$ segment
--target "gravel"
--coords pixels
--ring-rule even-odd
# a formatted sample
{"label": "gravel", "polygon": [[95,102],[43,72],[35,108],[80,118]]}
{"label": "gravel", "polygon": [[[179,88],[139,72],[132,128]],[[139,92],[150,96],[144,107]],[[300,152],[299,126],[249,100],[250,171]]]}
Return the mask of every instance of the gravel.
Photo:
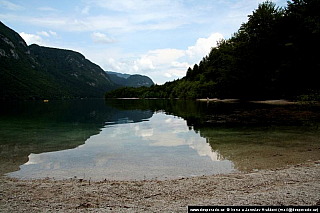
{"label": "gravel", "polygon": [[76,179],[60,180],[49,179],[35,180],[22,180],[12,179],[4,176],[0,178],[0,212],[7,212],[187,212],[187,205],[203,205],[207,206],[228,205],[286,205],[284,206],[295,205],[305,206],[316,205],[320,197],[320,160],[279,169],[260,170],[255,172],[237,173],[176,179],[160,181],[156,180],[130,181],[108,181],[96,182]]}

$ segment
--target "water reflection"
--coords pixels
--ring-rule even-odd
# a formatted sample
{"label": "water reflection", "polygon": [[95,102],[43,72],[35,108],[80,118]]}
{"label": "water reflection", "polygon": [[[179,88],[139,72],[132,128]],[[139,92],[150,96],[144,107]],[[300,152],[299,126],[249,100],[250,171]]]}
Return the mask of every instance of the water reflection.
{"label": "water reflection", "polygon": [[205,103],[193,101],[158,100],[108,100],[105,104],[104,100],[59,101],[46,104],[38,102],[12,103],[0,105],[0,174],[16,171],[10,175],[23,178],[46,177],[71,177],[75,176],[96,179],[134,179],[167,178],[229,172],[235,169],[240,171],[280,167],[320,159],[320,113],[319,106],[277,106],[241,103]]}
{"label": "water reflection", "polygon": [[132,179],[154,179],[177,178],[181,176],[195,176],[229,172],[233,170],[233,166],[231,162],[227,160],[219,162],[216,154],[211,149],[210,145],[198,134],[188,129],[186,122],[182,119],[160,113],[156,113],[147,121],[136,123],[118,123],[118,125],[106,125],[98,135],[91,136],[84,145],[71,150],[67,150],[55,152],[29,155],[29,161],[25,164],[21,166],[19,171],[9,174],[13,177],[24,178],[32,178],[36,177],[41,178],[49,177],[60,178],[80,177],[100,180],[107,179],[125,180]]}
{"label": "water reflection", "polygon": [[51,101],[48,103],[34,101],[20,102],[8,102],[0,104],[0,175],[14,171],[19,170],[19,166],[27,162],[30,153],[42,153],[75,148],[85,143],[88,138],[99,133],[106,122],[118,123],[133,122],[138,122],[149,119],[153,113],[147,110],[142,111],[138,109],[133,110],[123,111],[111,106],[105,104],[104,100],[75,100],[71,101]]}
{"label": "water reflection", "polygon": [[[155,141],[149,145],[151,146],[164,147],[186,146],[197,151],[198,155],[203,157],[207,156],[213,161],[217,161],[219,160],[216,153],[212,151],[211,146],[206,142],[205,138],[199,138],[199,134],[194,134],[194,132],[190,130],[186,124],[186,121],[181,119],[176,119],[171,117],[163,121],[156,117],[156,122],[157,130],[154,134],[146,136],[142,139],[147,140]],[[152,131],[153,133],[153,128]]]}

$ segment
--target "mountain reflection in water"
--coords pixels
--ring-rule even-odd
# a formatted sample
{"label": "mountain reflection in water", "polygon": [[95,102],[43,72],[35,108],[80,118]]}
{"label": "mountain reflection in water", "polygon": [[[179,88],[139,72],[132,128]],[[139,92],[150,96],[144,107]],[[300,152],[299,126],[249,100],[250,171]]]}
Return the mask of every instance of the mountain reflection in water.
{"label": "mountain reflection in water", "polygon": [[51,101],[47,104],[40,101],[12,102],[0,103],[0,175],[18,170],[20,165],[28,162],[28,156],[32,153],[37,154],[75,148],[85,143],[85,141],[93,135],[99,134],[106,121],[116,121],[127,118],[135,122],[139,122],[149,118],[154,114],[150,111],[134,110],[123,111],[107,105],[103,100],[73,100],[69,101]]}
{"label": "mountain reflection in water", "polygon": [[[31,102],[16,105],[1,109],[0,119],[2,127],[0,131],[1,174],[14,171],[10,176],[25,178],[42,178],[46,177],[65,178],[76,176],[81,178],[104,179],[128,179],[175,178],[181,176],[202,175],[258,169],[275,168],[304,162],[310,160],[318,160],[320,147],[319,106],[274,106],[258,104],[226,103],[209,103],[193,101],[163,100],[108,100],[105,104],[102,100],[63,101],[51,102],[47,104]],[[5,109],[9,113],[3,113]]]}

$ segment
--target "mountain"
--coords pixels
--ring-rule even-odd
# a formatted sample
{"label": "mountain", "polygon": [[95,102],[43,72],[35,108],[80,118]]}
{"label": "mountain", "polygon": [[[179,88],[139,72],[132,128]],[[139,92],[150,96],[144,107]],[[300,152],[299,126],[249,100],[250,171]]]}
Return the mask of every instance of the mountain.
{"label": "mountain", "polygon": [[118,76],[119,77],[127,79],[129,76],[130,78],[130,74],[119,73],[117,72],[110,71],[106,71],[108,75],[113,74]]}
{"label": "mountain", "polygon": [[143,87],[141,86],[149,87],[153,85],[154,85],[154,83],[149,77],[141,75],[133,75],[118,73],[116,72],[106,71],[110,78],[115,84],[127,87]]}
{"label": "mountain", "polygon": [[0,22],[0,99],[4,100],[49,99],[63,99],[86,98],[102,98],[105,92],[118,87],[112,82],[107,74],[97,65],[88,60],[81,54],[73,51],[39,46],[34,44],[29,46],[26,43],[20,36],[20,35]]}

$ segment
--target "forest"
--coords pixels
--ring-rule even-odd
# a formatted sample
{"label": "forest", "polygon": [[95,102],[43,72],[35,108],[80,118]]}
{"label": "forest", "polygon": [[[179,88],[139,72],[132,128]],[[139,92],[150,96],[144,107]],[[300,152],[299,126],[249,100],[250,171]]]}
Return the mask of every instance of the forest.
{"label": "forest", "polygon": [[180,79],[160,85],[154,85],[149,88],[143,87],[139,88],[123,87],[106,93],[104,98],[178,98],[182,99],[213,98],[236,98],[242,100],[284,99],[295,100],[320,100],[320,86],[318,78],[320,70],[320,14],[320,0],[288,0],[287,6],[283,8],[270,1],[262,2],[248,17],[248,21],[242,24],[238,30],[228,39],[220,40],[216,48],[212,48],[209,54],[191,68],[186,71],[186,76]]}
{"label": "forest", "polygon": [[8,27],[0,21],[0,101],[15,100],[73,99],[88,98],[103,98],[105,92],[120,87],[113,82],[102,68],[88,60],[80,53],[70,50],[45,47],[34,44],[28,46],[22,37],[16,32]]}

